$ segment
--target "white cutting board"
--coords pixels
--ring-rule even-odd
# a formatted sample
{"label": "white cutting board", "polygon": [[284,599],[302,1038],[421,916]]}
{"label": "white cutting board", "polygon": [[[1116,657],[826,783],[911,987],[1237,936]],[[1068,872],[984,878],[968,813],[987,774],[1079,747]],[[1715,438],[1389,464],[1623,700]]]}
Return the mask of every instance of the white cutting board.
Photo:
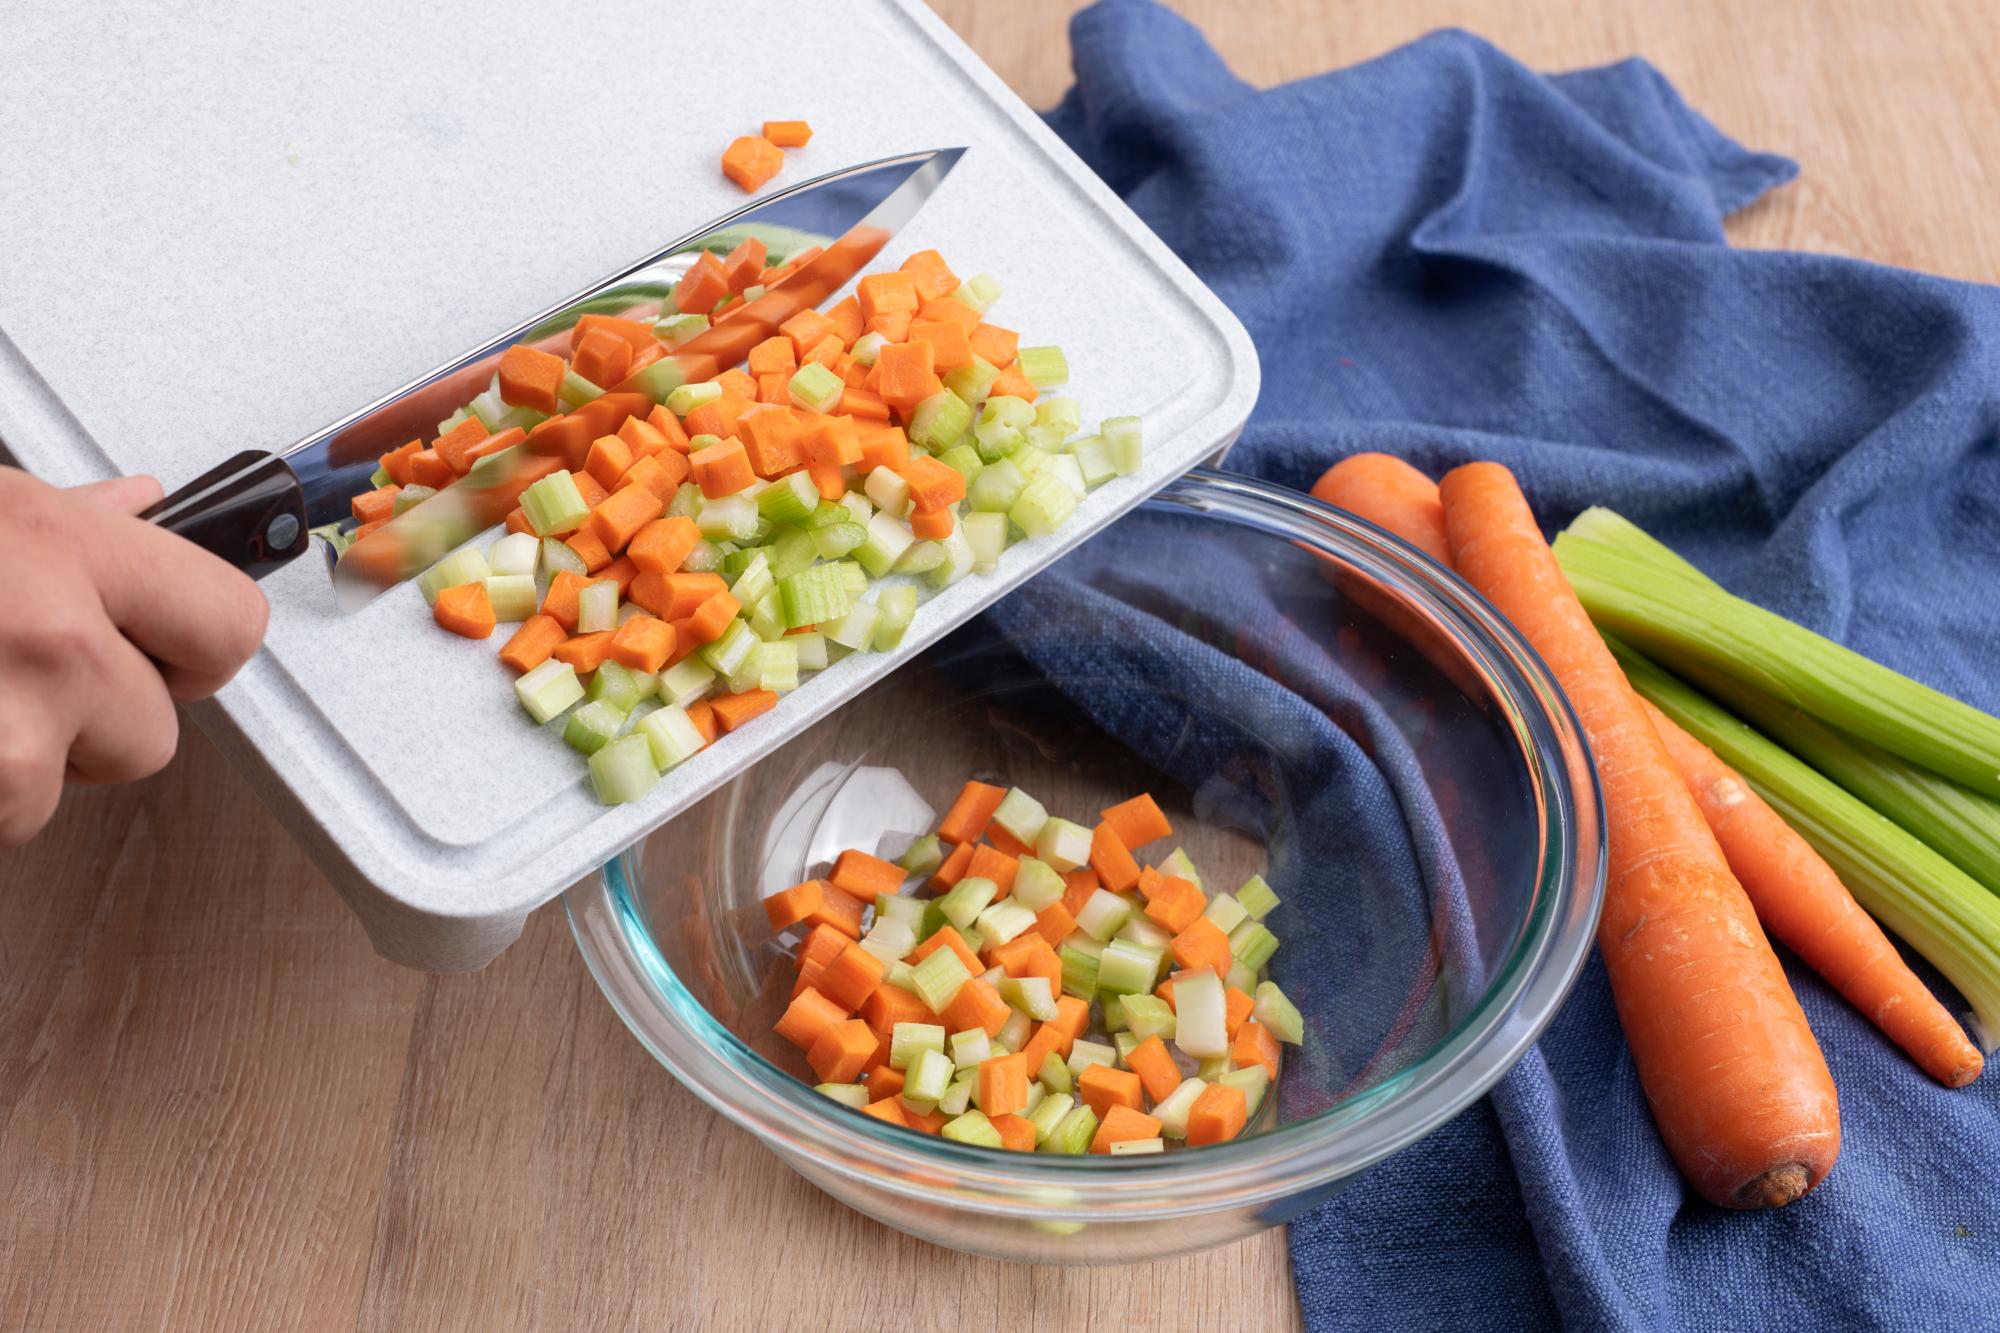
{"label": "white cutting board", "polygon": [[673,771],[642,801],[609,810],[594,802],[579,757],[520,713],[495,647],[441,633],[407,584],[351,617],[338,614],[317,555],[265,580],[273,611],[267,645],[199,719],[309,849],[390,958],[435,970],[481,966],[513,939],[528,912],[1168,480],[1233,440],[1256,397],[1257,361],[1241,325],[931,14],[910,0],[831,4],[651,2],[283,5],[227,0],[200,6],[13,0],[0,67],[0,433],[23,466],[58,484],[150,471],[170,489],[240,448],[281,448],[745,199],[718,171],[721,147],[766,119],[809,118],[816,133],[772,187],[892,153],[965,144],[970,152],[876,267],[936,246],[962,275],[990,270],[1006,289],[992,320],[1065,349],[1085,416],[1144,415],[1147,470],[1095,492],[1057,538],[1014,546],[993,578],[972,577],[925,604],[898,653],[849,657],[786,698],[780,709]]}

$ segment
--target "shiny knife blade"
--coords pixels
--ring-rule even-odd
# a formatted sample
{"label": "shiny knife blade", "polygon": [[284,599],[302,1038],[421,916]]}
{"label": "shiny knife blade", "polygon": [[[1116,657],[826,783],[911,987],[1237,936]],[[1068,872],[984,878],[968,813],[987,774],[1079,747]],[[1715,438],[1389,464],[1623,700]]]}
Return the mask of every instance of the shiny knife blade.
{"label": "shiny knife blade", "polygon": [[[348,518],[350,497],[367,490],[380,455],[411,439],[433,436],[438,423],[487,387],[506,348],[527,340],[566,355],[570,328],[587,312],[649,316],[701,250],[726,250],[753,233],[789,254],[819,244],[821,253],[737,313],[611,389],[660,401],[677,384],[706,379],[733,365],[786,320],[844,287],[928,199],[965,151],[954,147],[883,159],[825,175],[739,209],[689,234],[302,442],[283,457],[304,487],[309,522],[315,527]],[[341,610],[351,612],[498,521],[518,502],[520,472],[537,456],[532,442],[488,455],[466,476],[344,549],[332,562],[336,598]]]}

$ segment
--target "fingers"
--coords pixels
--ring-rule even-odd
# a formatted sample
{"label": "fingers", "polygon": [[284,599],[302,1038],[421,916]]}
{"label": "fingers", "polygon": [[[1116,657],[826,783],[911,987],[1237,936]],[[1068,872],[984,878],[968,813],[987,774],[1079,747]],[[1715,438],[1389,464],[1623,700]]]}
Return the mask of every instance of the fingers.
{"label": "fingers", "polygon": [[167,686],[156,667],[128,641],[115,634],[104,635],[90,670],[92,695],[68,752],[68,767],[83,781],[104,783],[136,781],[159,771],[172,759],[178,741],[178,718]]}
{"label": "fingers", "polygon": [[70,488],[70,494],[83,498],[125,514],[137,514],[163,498],[162,486],[154,477],[142,475],[114,478]]}
{"label": "fingers", "polygon": [[208,697],[228,681],[260,645],[268,618],[268,605],[254,581],[222,560],[175,535],[135,518],[91,505],[81,522],[86,526],[84,559],[107,614],[129,640],[155,663],[173,698],[190,700]]}
{"label": "fingers", "polygon": [[29,709],[12,710],[20,722],[0,729],[0,846],[18,847],[30,840],[53,816],[61,795],[66,737],[53,736],[49,722]]}

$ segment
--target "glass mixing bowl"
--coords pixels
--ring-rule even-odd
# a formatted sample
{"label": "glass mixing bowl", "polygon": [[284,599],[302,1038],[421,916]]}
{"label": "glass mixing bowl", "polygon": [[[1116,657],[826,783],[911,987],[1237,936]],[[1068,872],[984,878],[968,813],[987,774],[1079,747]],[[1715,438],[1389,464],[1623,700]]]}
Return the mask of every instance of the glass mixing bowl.
{"label": "glass mixing bowl", "polygon": [[[1552,1017],[1584,961],[1599,910],[1605,851],[1598,790],[1576,722],[1545,667],[1512,628],[1453,574],[1375,528],[1289,491],[1210,471],[1175,483],[978,623],[960,630],[570,891],[565,901],[582,954],[625,1023],[680,1081],[829,1194],[890,1225],[950,1248],[1036,1263],[1122,1263],[1217,1245],[1293,1217],[1464,1109],[1510,1069]],[[1212,892],[1261,871],[1285,901],[1266,922],[1282,942],[1270,969],[1305,1014],[1307,1032],[1247,1133],[1231,1143],[1146,1157],[1069,1157],[989,1151],[883,1124],[813,1092],[800,1054],[770,1032],[790,993],[792,968],[765,922],[760,897],[810,876],[849,845],[892,855],[933,824],[968,776],[1022,787],[1075,820],[1142,789],[1154,792]]]}

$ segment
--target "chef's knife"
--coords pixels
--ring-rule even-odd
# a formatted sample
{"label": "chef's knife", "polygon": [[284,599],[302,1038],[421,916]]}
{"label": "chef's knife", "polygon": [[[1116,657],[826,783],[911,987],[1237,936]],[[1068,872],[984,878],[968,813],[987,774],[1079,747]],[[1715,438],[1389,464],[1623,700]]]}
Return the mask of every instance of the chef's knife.
{"label": "chef's knife", "polygon": [[[629,313],[654,307],[699,251],[729,248],[750,234],[792,250],[823,243],[821,253],[733,316],[611,390],[642,393],[656,402],[678,383],[706,379],[736,363],[788,318],[839,290],[928,199],[965,150],[956,147],[882,159],[816,178],[727,214],[301,441],[281,455],[255,450],[242,452],[168,496],[143,514],[259,578],[307,551],[311,529],[350,518],[352,496],[371,490],[380,455],[411,439],[432,437],[440,421],[487,388],[504,350],[520,341],[545,341],[566,351],[569,330],[585,313]],[[493,511],[497,497],[514,494],[508,478],[527,445],[483,458],[471,473],[349,547],[333,569],[341,609],[352,610],[505,516]]]}

